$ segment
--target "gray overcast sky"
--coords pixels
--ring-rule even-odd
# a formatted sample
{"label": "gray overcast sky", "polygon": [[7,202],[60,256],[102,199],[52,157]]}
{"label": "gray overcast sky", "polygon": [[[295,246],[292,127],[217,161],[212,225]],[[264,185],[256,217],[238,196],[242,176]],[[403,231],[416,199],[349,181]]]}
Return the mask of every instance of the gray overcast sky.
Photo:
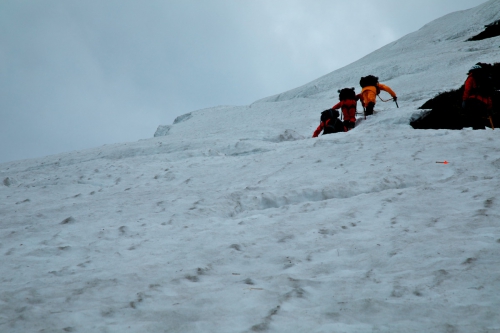
{"label": "gray overcast sky", "polygon": [[0,6],[0,162],[45,156],[51,154],[152,137],[158,125],[171,124],[175,117],[190,111],[218,105],[246,105],[256,100],[294,88],[344,66],[450,12],[471,8],[486,0],[420,0],[416,1],[386,0],[150,0],[1,0]]}

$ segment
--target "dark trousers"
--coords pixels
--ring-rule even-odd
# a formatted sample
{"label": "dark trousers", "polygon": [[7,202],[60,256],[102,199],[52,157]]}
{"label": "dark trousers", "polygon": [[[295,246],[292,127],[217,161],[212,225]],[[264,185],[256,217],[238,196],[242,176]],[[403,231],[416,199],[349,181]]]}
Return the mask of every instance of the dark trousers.
{"label": "dark trousers", "polygon": [[487,115],[487,105],[484,103],[474,98],[472,98],[465,101],[464,106],[464,115],[465,115],[463,127],[471,127],[475,130],[480,129],[485,129],[485,119],[484,119]]}
{"label": "dark trousers", "polygon": [[372,115],[373,115],[375,103],[371,102],[369,102],[366,107],[365,112],[365,116]]}
{"label": "dark trousers", "polygon": [[354,128],[355,126],[355,122],[348,121],[344,121],[344,126],[346,127],[347,131],[348,131]]}

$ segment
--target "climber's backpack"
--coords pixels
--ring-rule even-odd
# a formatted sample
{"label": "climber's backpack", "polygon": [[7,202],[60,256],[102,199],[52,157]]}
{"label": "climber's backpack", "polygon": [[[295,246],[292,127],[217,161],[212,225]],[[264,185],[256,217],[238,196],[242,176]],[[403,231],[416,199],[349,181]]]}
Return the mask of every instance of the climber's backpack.
{"label": "climber's backpack", "polygon": [[490,72],[487,67],[485,69],[483,64],[483,69],[471,71],[476,84],[476,87],[472,89],[471,93],[486,97],[490,97],[494,94],[495,90],[493,79]]}
{"label": "climber's backpack", "polygon": [[339,100],[342,101],[349,99],[350,99],[354,100],[356,95],[355,92],[355,88],[354,87],[352,88],[344,88],[340,90],[338,90],[339,96]]}
{"label": "climber's backpack", "polygon": [[321,117],[320,119],[325,125],[323,131],[323,135],[326,134],[336,133],[345,131],[343,123],[339,118],[338,120],[339,114],[340,116],[339,111],[331,109],[327,109],[321,113]]}
{"label": "climber's backpack", "polygon": [[360,86],[363,88],[370,86],[375,86],[377,90],[377,96],[380,92],[380,90],[378,86],[378,77],[371,75],[367,75],[369,76],[362,77],[360,80]]}

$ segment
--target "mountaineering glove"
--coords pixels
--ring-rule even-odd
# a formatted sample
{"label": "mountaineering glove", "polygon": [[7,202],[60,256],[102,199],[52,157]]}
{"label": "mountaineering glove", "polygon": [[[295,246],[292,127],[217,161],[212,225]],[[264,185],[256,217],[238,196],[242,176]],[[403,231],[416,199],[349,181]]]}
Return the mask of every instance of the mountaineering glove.
{"label": "mountaineering glove", "polygon": [[394,96],[393,99],[396,103],[397,100],[397,96]]}

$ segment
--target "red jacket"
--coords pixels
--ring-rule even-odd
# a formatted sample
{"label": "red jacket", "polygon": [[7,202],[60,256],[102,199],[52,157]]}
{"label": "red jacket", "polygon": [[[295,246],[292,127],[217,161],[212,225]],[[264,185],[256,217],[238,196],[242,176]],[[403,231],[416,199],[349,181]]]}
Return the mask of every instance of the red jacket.
{"label": "red jacket", "polygon": [[341,108],[344,118],[345,121],[356,122],[356,118],[355,117],[357,105],[357,100],[350,99],[346,99],[346,100],[341,101],[331,108],[333,109],[337,109]]}
{"label": "red jacket", "polygon": [[324,123],[325,122],[320,122],[320,124],[314,132],[312,137],[315,138],[313,137],[318,137],[321,132],[326,125],[327,124],[329,123],[330,119],[329,119]]}
{"label": "red jacket", "polygon": [[[325,127],[329,124],[330,120],[333,120],[331,119],[327,119],[326,122],[321,121],[320,124],[314,132],[312,137],[318,137],[321,132],[324,128]],[[344,131],[346,131],[345,127],[344,126]]]}
{"label": "red jacket", "polygon": [[465,83],[465,87],[463,97],[464,102],[465,100],[474,98],[486,104],[487,105],[487,109],[491,109],[492,107],[492,101],[491,97],[486,96],[482,96],[474,92],[474,91],[477,87],[476,81],[472,75],[470,73]]}

